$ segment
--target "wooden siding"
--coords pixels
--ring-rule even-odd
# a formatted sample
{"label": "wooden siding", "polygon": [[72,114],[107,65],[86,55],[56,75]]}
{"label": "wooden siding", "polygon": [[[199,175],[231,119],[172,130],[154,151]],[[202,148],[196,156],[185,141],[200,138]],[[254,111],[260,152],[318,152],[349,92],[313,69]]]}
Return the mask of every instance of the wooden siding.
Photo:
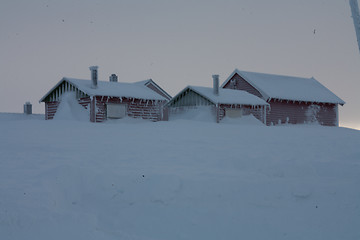
{"label": "wooden siding", "polygon": [[102,122],[107,119],[106,108],[106,103],[110,103],[127,104],[126,115],[133,118],[140,118],[149,120],[154,121],[159,121],[168,119],[163,112],[163,108],[165,101],[148,100],[136,99],[122,98],[116,97],[96,96],[95,101],[95,110],[94,108],[95,113],[94,122]]}
{"label": "wooden siding", "polygon": [[269,101],[271,108],[267,116],[267,125],[272,125],[288,123],[293,124],[299,124],[317,122],[322,125],[329,126],[337,126],[337,108],[335,104],[327,104],[319,103],[321,104],[299,102],[293,101],[287,101],[272,100]]}
{"label": "wooden siding", "polygon": [[263,97],[260,92],[256,89],[244,79],[240,76],[237,74],[235,74],[228,82],[223,88],[239,90],[243,90],[254,95],[258,97],[263,98]]}
{"label": "wooden siding", "polygon": [[45,102],[45,120],[49,120],[54,118],[56,112],[60,102],[58,101],[55,101],[51,102]]}
{"label": "wooden siding", "polygon": [[83,106],[85,109],[89,109],[90,107],[91,98],[89,97],[84,97],[79,99],[78,100],[79,104]]}
{"label": "wooden siding", "polygon": [[205,106],[212,105],[214,104],[207,99],[190,89],[188,89],[174,99],[172,101],[169,105],[169,107],[173,107],[192,106]]}
{"label": "wooden siding", "polygon": [[264,123],[265,123],[264,108],[262,107],[256,107],[244,105],[235,105],[221,104],[219,107],[219,121],[221,121],[226,115],[226,109],[242,109],[242,113],[244,116],[252,114],[252,115],[260,121]]}

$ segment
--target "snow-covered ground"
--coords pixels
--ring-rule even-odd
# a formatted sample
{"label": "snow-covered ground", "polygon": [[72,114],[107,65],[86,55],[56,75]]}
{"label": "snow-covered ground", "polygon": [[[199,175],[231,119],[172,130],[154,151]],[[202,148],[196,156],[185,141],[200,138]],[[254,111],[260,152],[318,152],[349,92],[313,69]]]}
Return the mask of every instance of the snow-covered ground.
{"label": "snow-covered ground", "polygon": [[313,126],[287,126],[267,127],[252,123],[249,119],[243,122],[225,121],[219,124],[208,122],[179,119],[167,122],[156,122],[121,120],[98,124],[77,120],[56,120],[46,121],[36,116],[0,114],[0,239],[34,239],[38,240],[73,239],[175,240],[186,239],[206,240],[233,239],[257,239],[352,240],[360,238],[360,131],[342,128]]}

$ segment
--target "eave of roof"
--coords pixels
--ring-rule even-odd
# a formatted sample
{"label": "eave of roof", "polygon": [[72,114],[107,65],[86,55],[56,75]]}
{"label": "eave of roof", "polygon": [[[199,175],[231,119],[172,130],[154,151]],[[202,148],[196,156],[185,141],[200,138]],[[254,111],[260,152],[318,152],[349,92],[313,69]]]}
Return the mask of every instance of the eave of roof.
{"label": "eave of roof", "polygon": [[156,82],[151,79],[147,79],[149,80],[146,80],[135,82],[135,84],[141,84],[146,86],[152,83],[155,87],[165,95],[167,96],[168,100],[170,100],[172,98],[171,95],[170,95],[163,89],[157,84],[156,83]]}
{"label": "eave of roof", "polygon": [[98,87],[95,89],[91,88],[91,80],[77,79],[64,77],[46,94],[40,99],[40,102],[44,102],[45,98],[65,81],[69,82],[81,91],[85,93],[90,96],[99,96],[122,97],[126,97],[139,99],[152,100],[158,100],[162,101],[167,99],[145,86],[132,83],[124,83],[114,82],[98,81]]}
{"label": "eave of roof", "polygon": [[55,83],[55,86],[50,89],[39,101],[39,102],[43,102],[45,99],[45,98],[49,96],[49,94],[53,92],[65,79],[66,78],[62,78],[56,85]]}

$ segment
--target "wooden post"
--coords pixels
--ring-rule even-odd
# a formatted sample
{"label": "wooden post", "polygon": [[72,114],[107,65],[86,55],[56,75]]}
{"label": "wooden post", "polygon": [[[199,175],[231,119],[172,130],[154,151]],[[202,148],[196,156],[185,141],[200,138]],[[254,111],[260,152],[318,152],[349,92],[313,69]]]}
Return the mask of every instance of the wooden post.
{"label": "wooden post", "polygon": [[48,120],[48,102],[45,102],[45,120]]}
{"label": "wooden post", "polygon": [[338,128],[339,124],[339,115],[338,108],[338,104],[335,105],[336,119],[335,126],[337,126]]}
{"label": "wooden post", "polygon": [[267,125],[266,120],[267,108],[266,104],[263,109],[264,110],[263,113],[264,124]]}
{"label": "wooden post", "polygon": [[96,122],[96,115],[95,111],[96,107],[95,108],[96,101],[96,97],[94,96],[92,96],[92,98],[90,102],[90,121],[92,122]]}

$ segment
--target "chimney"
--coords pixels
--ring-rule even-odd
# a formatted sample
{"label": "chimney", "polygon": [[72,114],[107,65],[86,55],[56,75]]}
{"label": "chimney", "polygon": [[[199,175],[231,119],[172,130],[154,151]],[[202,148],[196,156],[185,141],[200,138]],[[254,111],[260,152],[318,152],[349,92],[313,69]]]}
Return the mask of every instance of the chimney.
{"label": "chimney", "polygon": [[24,105],[24,114],[32,114],[32,104],[30,102],[26,102]]}
{"label": "chimney", "polygon": [[118,82],[118,76],[116,74],[112,74],[109,78],[110,82]]}
{"label": "chimney", "polygon": [[215,95],[219,95],[219,75],[212,75],[213,81],[213,91]]}
{"label": "chimney", "polygon": [[92,80],[91,88],[95,88],[93,89],[97,88],[98,78],[98,66],[90,66],[89,68],[91,72],[91,82]]}

